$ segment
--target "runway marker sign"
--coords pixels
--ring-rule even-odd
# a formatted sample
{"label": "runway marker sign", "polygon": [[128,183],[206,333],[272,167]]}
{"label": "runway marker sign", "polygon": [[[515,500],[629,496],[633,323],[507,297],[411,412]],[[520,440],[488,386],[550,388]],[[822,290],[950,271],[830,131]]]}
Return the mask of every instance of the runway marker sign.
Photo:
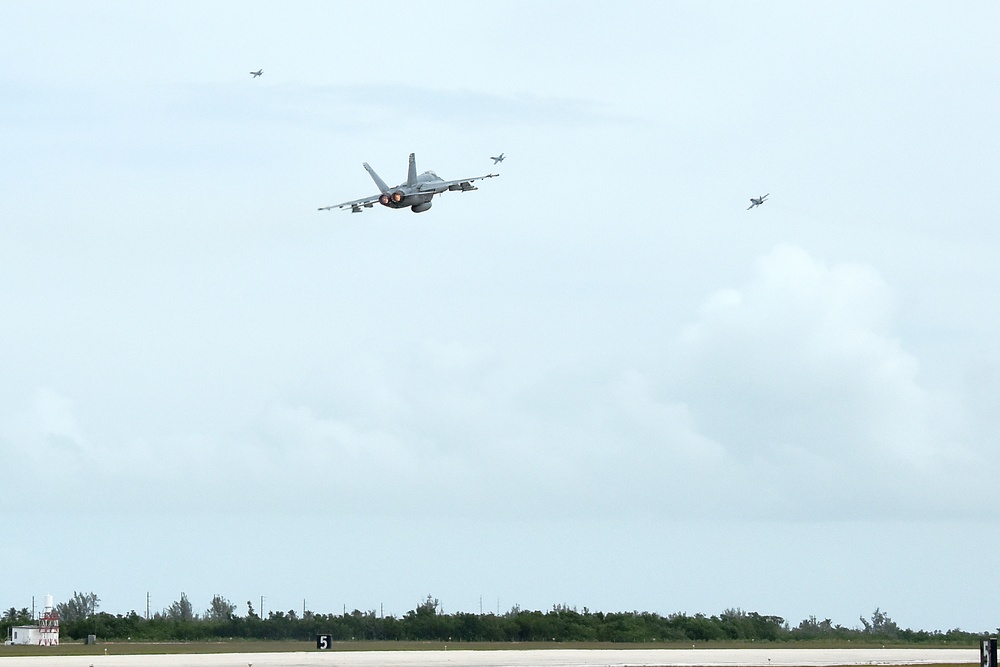
{"label": "runway marker sign", "polygon": [[997,637],[989,638],[983,637],[981,643],[981,667],[997,667],[997,658],[998,654],[997,641]]}

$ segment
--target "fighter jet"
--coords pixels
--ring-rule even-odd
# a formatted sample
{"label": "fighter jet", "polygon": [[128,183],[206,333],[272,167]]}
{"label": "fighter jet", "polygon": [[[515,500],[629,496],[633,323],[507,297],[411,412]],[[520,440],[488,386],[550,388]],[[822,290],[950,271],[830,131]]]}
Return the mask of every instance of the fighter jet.
{"label": "fighter jet", "polygon": [[257,70],[259,71],[251,71],[250,74],[252,74],[254,79],[262,75],[262,69]]}
{"label": "fighter jet", "polygon": [[410,153],[407,180],[403,183],[390,188],[366,162],[362,164],[380,190],[380,194],[317,209],[325,210],[350,208],[352,213],[362,212],[362,208],[372,208],[376,201],[386,207],[397,209],[408,207],[415,213],[423,212],[431,208],[431,200],[434,195],[449,191],[469,191],[479,189],[471,184],[475,181],[495,177],[500,174],[488,174],[484,176],[447,181],[443,180],[432,171],[426,171],[418,175],[416,171],[415,154]]}
{"label": "fighter jet", "polygon": [[765,200],[769,193],[757,198],[750,197],[751,204],[747,210],[749,210],[757,206],[759,206],[766,202]]}
{"label": "fighter jet", "polygon": [[495,157],[493,156],[489,157],[494,161],[494,165],[501,162],[505,159],[504,153],[499,154],[501,155]]}

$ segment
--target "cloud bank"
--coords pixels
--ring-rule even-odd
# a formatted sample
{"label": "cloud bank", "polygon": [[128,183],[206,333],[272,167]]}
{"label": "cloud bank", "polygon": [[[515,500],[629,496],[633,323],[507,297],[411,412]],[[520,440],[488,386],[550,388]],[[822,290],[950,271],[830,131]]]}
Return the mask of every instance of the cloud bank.
{"label": "cloud bank", "polygon": [[[893,332],[897,296],[873,268],[861,265],[827,265],[800,248],[783,244],[755,261],[746,283],[709,294],[686,327],[664,333],[656,362],[640,369],[623,364],[596,372],[586,358],[555,362],[522,359],[500,342],[425,339],[415,342],[402,363],[359,363],[312,395],[276,396],[255,416],[208,434],[186,429],[180,413],[171,432],[149,432],[139,423],[124,431],[107,428],[97,415],[79,414],[78,399],[43,385],[0,421],[0,447],[31,472],[25,476],[8,467],[6,486],[22,493],[42,479],[81,498],[79,506],[127,509],[134,503],[164,511],[230,511],[249,507],[288,513],[304,505],[334,512],[406,516],[431,511],[448,515],[505,518],[603,517],[797,519],[891,519],[944,516],[983,517],[996,505],[995,492],[969,484],[969,476],[986,447],[972,436],[990,433],[989,422],[975,423],[963,400],[921,385],[919,363]],[[190,406],[212,400],[192,386]],[[977,402],[993,384],[982,380]]]}

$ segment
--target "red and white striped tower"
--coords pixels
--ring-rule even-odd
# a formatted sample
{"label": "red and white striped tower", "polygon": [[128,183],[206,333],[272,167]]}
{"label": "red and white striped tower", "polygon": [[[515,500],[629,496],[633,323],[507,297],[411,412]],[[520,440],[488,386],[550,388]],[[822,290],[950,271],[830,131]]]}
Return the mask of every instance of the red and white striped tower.
{"label": "red and white striped tower", "polygon": [[38,620],[39,645],[50,646],[55,646],[59,645],[59,613],[54,609],[52,595],[46,595],[44,610]]}

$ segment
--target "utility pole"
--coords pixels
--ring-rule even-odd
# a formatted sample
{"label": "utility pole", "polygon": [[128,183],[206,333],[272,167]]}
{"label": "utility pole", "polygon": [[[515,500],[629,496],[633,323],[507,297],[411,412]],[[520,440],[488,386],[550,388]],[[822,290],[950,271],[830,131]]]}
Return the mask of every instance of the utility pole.
{"label": "utility pole", "polygon": [[150,616],[150,594],[151,593],[147,592],[146,597],[146,620],[149,620]]}
{"label": "utility pole", "polygon": [[261,595],[260,600],[260,617],[263,621],[264,617],[264,597],[265,596]]}

